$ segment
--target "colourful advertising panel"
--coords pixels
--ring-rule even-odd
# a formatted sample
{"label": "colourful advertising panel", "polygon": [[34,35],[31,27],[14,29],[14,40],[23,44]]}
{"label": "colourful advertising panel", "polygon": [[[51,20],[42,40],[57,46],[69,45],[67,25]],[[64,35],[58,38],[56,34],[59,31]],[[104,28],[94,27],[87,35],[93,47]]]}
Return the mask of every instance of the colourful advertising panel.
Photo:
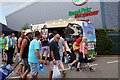
{"label": "colourful advertising panel", "polygon": [[95,30],[92,23],[83,22],[83,36],[86,36],[88,41],[96,41]]}
{"label": "colourful advertising panel", "polygon": [[87,37],[87,41],[88,40],[86,44],[87,44],[88,50],[87,49],[88,57],[94,57],[95,53],[96,42],[95,29],[93,26],[93,24],[85,22],[83,22],[83,36]]}

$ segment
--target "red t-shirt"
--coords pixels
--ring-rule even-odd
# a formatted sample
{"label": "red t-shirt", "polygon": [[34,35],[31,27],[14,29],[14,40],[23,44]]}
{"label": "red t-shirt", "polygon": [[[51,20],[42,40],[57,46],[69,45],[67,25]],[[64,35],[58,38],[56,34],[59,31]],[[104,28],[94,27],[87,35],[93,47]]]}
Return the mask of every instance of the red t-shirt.
{"label": "red t-shirt", "polygon": [[[81,39],[79,37],[76,41],[77,44],[80,44],[81,43]],[[78,51],[75,51],[75,53],[79,53],[79,49]]]}

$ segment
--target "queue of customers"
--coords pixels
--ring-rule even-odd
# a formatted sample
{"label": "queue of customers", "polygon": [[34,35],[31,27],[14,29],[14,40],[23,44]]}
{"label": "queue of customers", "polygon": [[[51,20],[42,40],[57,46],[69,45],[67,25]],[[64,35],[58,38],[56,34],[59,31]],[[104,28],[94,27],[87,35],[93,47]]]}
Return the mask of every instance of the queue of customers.
{"label": "queue of customers", "polygon": [[[45,52],[45,65],[47,65],[47,59],[48,55],[50,55],[49,58],[50,67],[50,71],[49,76],[50,80],[52,80],[53,68],[54,65],[59,66],[60,66],[62,70],[63,76],[64,77],[66,76],[66,72],[64,68],[63,61],[62,63],[63,54],[66,56],[67,56],[66,47],[65,43],[64,38],[57,33],[57,31],[53,31],[53,38],[52,38],[49,40],[48,38],[41,35],[40,36],[40,32],[38,31],[35,32],[35,36],[33,40],[31,42],[30,38],[32,37],[32,31],[29,29],[25,30],[23,30],[21,31],[21,35],[17,42],[16,38],[12,38],[12,33],[11,33],[7,36],[4,39],[4,33],[2,36],[3,39],[0,38],[0,44],[2,44],[2,61],[5,61],[5,52],[7,55],[7,64],[13,64],[13,54],[16,50],[18,52],[19,60],[19,66],[17,70],[16,69],[16,73],[20,75],[21,77],[21,79],[26,79],[29,72],[30,74],[29,78],[31,79],[35,78],[36,79],[38,75],[39,70],[38,69],[39,64],[43,64],[43,56]],[[90,71],[94,71],[96,69],[91,67],[88,61],[87,54],[87,48],[86,44],[87,38],[81,34],[78,36],[80,36],[77,40],[73,39],[75,37],[73,36],[71,37],[73,40],[72,45],[76,45],[72,47],[79,47],[75,50],[74,51],[76,55],[76,61],[75,59],[72,63],[68,64],[69,67],[72,71],[72,65],[78,62],[77,67],[77,71],[79,71],[82,66],[81,65],[82,61],[83,62],[87,63],[87,65],[90,70]],[[23,70],[23,66],[24,68],[24,73]],[[64,52],[63,52],[63,48],[64,48]]]}

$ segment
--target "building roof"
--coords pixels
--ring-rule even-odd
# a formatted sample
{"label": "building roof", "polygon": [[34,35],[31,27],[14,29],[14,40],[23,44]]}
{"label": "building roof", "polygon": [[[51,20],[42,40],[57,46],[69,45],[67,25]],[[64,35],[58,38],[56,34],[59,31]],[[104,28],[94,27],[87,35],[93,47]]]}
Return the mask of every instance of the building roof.
{"label": "building roof", "polygon": [[24,4],[17,8],[6,14],[6,17],[18,11],[22,10],[22,9],[31,5],[35,3],[36,2],[28,2]]}

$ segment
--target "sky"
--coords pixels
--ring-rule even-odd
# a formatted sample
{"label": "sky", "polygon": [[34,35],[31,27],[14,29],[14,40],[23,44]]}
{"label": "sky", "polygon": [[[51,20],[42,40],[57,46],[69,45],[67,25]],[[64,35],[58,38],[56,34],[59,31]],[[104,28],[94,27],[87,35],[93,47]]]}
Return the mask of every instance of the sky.
{"label": "sky", "polygon": [[0,22],[7,25],[5,17],[6,15],[7,14],[13,10],[17,8],[23,4],[25,3],[23,2],[4,2],[0,3]]}
{"label": "sky", "polygon": [[4,24],[6,24],[5,15],[9,12],[16,8],[18,6],[12,6],[8,8],[1,8],[0,9],[2,9],[1,14],[0,22]]}

